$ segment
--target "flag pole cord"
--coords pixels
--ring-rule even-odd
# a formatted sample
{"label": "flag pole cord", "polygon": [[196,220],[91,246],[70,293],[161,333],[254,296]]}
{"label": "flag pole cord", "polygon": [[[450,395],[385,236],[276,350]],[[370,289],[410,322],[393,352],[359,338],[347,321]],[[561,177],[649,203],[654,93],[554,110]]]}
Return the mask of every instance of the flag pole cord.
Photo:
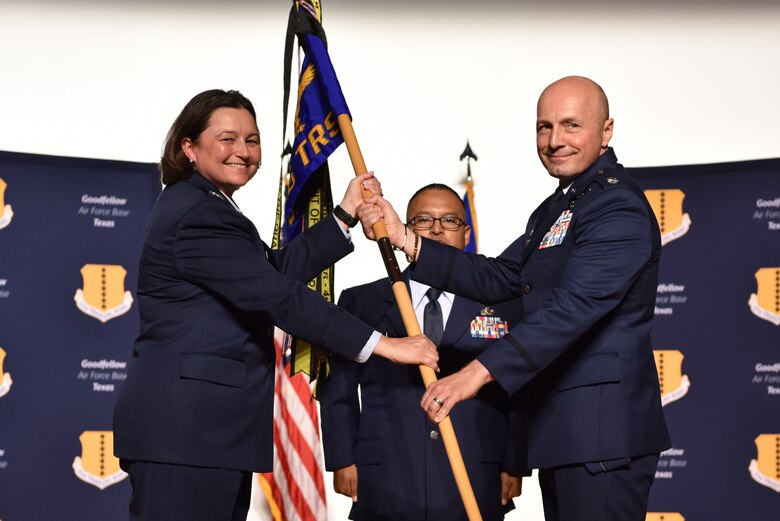
{"label": "flag pole cord", "polygon": [[[415,314],[409,293],[400,271],[383,219],[372,226],[380,250],[405,327],[408,336],[421,335],[421,330]],[[450,417],[448,416],[439,423],[439,428],[460,495],[464,505],[469,521],[483,521],[479,509],[467,472]],[[338,116],[338,122],[356,175],[367,171],[365,163],[349,115],[343,114]],[[435,372],[429,367],[420,364],[419,369],[426,388],[437,379]],[[364,197],[370,197],[371,193],[364,190]]]}

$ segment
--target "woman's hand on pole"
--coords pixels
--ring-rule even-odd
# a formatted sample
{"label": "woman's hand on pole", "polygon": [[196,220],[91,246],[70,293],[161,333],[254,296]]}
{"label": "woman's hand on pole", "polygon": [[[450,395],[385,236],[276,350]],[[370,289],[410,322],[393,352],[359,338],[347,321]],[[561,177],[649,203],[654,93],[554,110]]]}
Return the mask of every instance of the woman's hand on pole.
{"label": "woman's hand on pole", "polygon": [[406,229],[406,225],[402,221],[393,207],[387,200],[380,196],[375,195],[368,198],[358,209],[358,217],[360,218],[365,236],[370,240],[376,240],[372,227],[377,222],[381,219],[383,219],[392,245],[398,249],[403,249],[404,241],[409,242],[409,235],[414,235],[411,231]]}
{"label": "woman's hand on pole", "polygon": [[358,175],[351,179],[349,183],[343,198],[339,206],[352,216],[357,216],[357,207],[363,203],[363,191],[366,190],[375,195],[382,196],[381,183],[374,176],[374,172],[366,172]]}

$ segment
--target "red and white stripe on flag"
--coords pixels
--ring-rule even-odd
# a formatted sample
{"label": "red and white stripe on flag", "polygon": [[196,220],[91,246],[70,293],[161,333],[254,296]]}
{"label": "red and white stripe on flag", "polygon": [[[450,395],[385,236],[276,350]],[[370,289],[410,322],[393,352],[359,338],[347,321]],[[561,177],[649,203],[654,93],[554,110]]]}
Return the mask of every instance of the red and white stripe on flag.
{"label": "red and white stripe on flag", "polygon": [[327,510],[323,476],[323,460],[317,409],[316,404],[311,398],[311,386],[307,375],[300,373],[289,377],[289,355],[287,351],[285,333],[276,328],[275,337],[276,359],[274,418],[274,464],[272,473],[258,474],[259,485],[264,494],[274,521],[327,521]]}

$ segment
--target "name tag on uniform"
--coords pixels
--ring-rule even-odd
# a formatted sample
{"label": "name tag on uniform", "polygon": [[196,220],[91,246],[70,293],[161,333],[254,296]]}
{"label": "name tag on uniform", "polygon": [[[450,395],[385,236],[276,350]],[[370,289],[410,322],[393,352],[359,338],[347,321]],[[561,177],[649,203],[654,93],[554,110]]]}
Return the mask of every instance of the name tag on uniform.
{"label": "name tag on uniform", "polygon": [[470,333],[472,338],[493,339],[498,339],[505,335],[508,331],[508,323],[499,317],[494,315],[494,311],[491,308],[487,307],[481,311],[480,315],[473,319],[470,326]]}
{"label": "name tag on uniform", "polygon": [[569,227],[571,219],[573,215],[569,209],[563,211],[551,228],[544,236],[539,246],[539,249],[544,249],[560,245],[563,242]]}

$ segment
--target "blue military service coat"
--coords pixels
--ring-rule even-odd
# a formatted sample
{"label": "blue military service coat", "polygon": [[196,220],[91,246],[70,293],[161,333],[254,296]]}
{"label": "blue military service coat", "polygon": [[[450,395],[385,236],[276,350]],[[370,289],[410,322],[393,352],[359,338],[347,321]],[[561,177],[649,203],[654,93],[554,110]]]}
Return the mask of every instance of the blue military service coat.
{"label": "blue military service coat", "polygon": [[149,220],[141,258],[137,293],[141,323],[128,365],[128,377],[119,391],[114,415],[115,455],[125,459],[262,472],[272,470],[273,444],[274,324],[350,360],[360,352],[373,329],[308,289],[303,283],[353,249],[334,219],[326,219],[279,251],[268,250],[250,220],[237,211],[212,183],[196,173],[190,179],[167,186],[160,196]]}
{"label": "blue military service coat", "polygon": [[[419,405],[424,388],[417,366],[400,366],[383,359],[372,359],[359,366],[334,359],[331,376],[322,387],[320,400],[326,469],[333,470],[356,463],[358,470],[358,500],[350,514],[350,519],[375,521],[390,520],[466,521],[466,516],[437,426],[428,420]],[[496,383],[483,388],[475,399],[462,404],[452,413],[452,421],[466,466],[483,518],[487,520],[503,519],[504,511],[514,507],[510,501],[507,509],[501,505],[500,470],[508,470],[519,475],[524,469],[526,426],[523,415],[510,402],[505,392]],[[482,316],[487,306],[462,297],[455,297],[439,348],[441,376],[455,372],[483,351],[496,339],[478,337],[479,333],[472,331],[472,322]],[[405,329],[388,280],[384,279],[343,291],[338,304],[391,338],[405,336]],[[512,326],[522,315],[522,302],[516,301],[509,305],[497,305],[487,312]]]}
{"label": "blue military service coat", "polygon": [[505,336],[477,357],[504,389],[520,395],[529,413],[528,466],[534,469],[581,463],[594,469],[622,466],[630,457],[661,452],[671,446],[663,414],[650,334],[653,317],[661,245],[657,221],[641,189],[628,175],[610,147],[586,172],[578,176],[562,198],[544,202],[532,215],[525,233],[495,259],[466,253],[425,239],[414,273],[415,280],[489,303],[523,294],[525,316]]}

